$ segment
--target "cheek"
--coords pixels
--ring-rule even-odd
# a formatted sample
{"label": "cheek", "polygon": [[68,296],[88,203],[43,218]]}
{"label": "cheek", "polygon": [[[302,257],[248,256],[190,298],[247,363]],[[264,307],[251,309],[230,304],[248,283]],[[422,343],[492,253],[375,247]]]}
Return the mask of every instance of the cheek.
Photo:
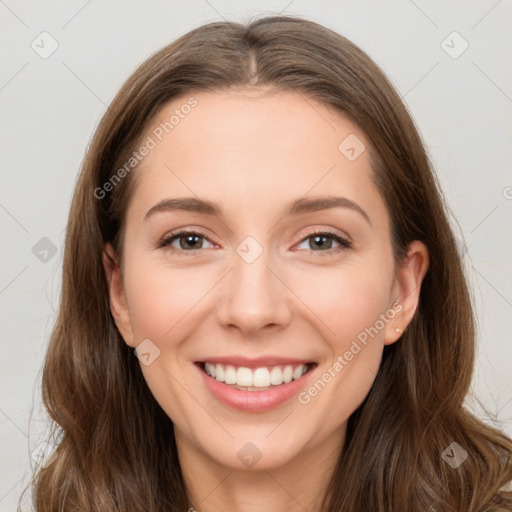
{"label": "cheek", "polygon": [[208,291],[213,289],[216,279],[212,272],[184,267],[174,269],[152,261],[148,257],[146,260],[133,258],[131,262],[126,264],[126,286],[135,341],[136,345],[147,339],[151,340],[158,350],[151,348],[151,358],[158,354],[149,365],[141,364],[141,370],[154,398],[173,421],[177,419],[181,429],[185,431],[193,431],[193,424],[201,412],[190,408],[190,395],[184,390],[193,389],[194,384],[186,367],[190,362],[186,360],[181,345],[186,346],[191,342],[191,335],[198,327],[197,314],[208,301]]}
{"label": "cheek", "polygon": [[388,302],[389,276],[379,268],[371,265],[355,265],[346,264],[338,268],[320,269],[316,271],[290,273],[289,278],[294,285],[294,291],[303,304],[317,316],[316,325],[325,325],[321,330],[332,346],[336,351],[343,350],[347,343],[356,338],[362,332],[374,325],[380,314],[384,313],[389,306]]}
{"label": "cheek", "polygon": [[323,371],[305,392],[299,398],[307,411],[320,411],[319,415],[325,418],[322,429],[329,431],[348,419],[351,413],[357,409],[367,395],[375,379],[380,365],[383,347],[383,324],[380,318],[390,308],[388,292],[393,272],[384,270],[381,265],[366,262],[365,265],[346,265],[302,280],[298,294],[307,298],[307,306],[318,315],[321,321],[317,320],[316,325],[325,324],[322,329],[325,345],[330,355],[323,365]]}
{"label": "cheek", "polygon": [[[311,324],[317,326],[320,336],[327,340],[333,354],[343,353],[354,339],[374,325],[379,316],[389,306],[387,292],[390,278],[381,266],[369,258],[365,258],[331,267],[294,265],[282,269],[281,274],[293,293],[282,300],[296,301],[295,313],[297,321],[308,319]],[[211,296],[216,294],[215,286],[223,272],[216,271],[210,266],[195,265],[187,268],[185,262],[182,267],[171,268],[163,262],[155,263],[141,255],[126,266],[126,285],[136,345],[148,337],[163,348],[173,348],[193,330],[194,318],[212,308]]]}
{"label": "cheek", "polygon": [[323,410],[327,419],[326,426],[333,428],[348,417],[362,402],[371,388],[379,368],[383,349],[384,324],[379,318],[390,308],[388,292],[391,274],[384,272],[380,266],[368,264],[364,266],[345,266],[325,272],[317,272],[299,280],[296,275],[297,294],[318,317],[315,323],[324,340],[324,347],[329,354],[328,358],[323,362],[323,372],[302,397],[302,403],[310,403],[319,410]]}
{"label": "cheek", "polygon": [[127,268],[127,272],[132,272],[126,282],[126,286],[129,299],[130,311],[136,342],[146,338],[153,339],[157,342],[165,341],[167,346],[170,339],[179,339],[178,334],[187,323],[187,317],[194,314],[194,308],[199,307],[201,301],[207,298],[208,291],[212,289],[215,282],[214,276],[211,271],[202,270],[198,267],[188,268],[183,267],[174,269],[161,264],[152,264],[141,260],[141,264],[131,269]]}

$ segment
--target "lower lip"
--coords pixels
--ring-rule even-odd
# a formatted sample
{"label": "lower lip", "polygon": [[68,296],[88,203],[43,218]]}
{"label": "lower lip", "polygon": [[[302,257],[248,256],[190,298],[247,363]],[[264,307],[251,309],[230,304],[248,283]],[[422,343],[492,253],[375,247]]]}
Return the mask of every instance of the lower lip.
{"label": "lower lip", "polygon": [[222,403],[238,410],[249,412],[262,412],[270,410],[279,406],[287,401],[301,390],[309,379],[316,367],[312,368],[300,378],[265,391],[249,391],[239,390],[216,380],[205,373],[199,365],[195,364],[203,379],[206,385],[213,395]]}

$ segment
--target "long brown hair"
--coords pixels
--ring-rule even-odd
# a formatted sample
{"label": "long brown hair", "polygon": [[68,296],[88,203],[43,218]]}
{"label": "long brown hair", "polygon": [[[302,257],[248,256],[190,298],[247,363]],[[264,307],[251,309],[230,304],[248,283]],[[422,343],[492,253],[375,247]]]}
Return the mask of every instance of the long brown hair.
{"label": "long brown hair", "polygon": [[[512,508],[512,493],[499,490],[512,479],[512,441],[501,432],[480,421],[463,406],[473,372],[475,345],[473,306],[461,260],[441,192],[419,134],[400,97],[378,66],[360,49],[341,35],[313,22],[286,15],[258,18],[246,24],[219,21],[196,28],[150,57],[128,79],[103,116],[85,156],[72,201],[66,235],[60,308],[43,367],[42,389],[44,404],[53,422],[51,434],[58,456],[33,477],[33,498],[37,512],[79,510],[83,512],[186,511],[191,505],[178,460],[172,422],[151,395],[132,350],[125,344],[110,314],[108,288],[102,262],[106,242],[111,242],[121,261],[126,210],[135,186],[136,168],[117,181],[114,176],[130,157],[155,114],[172,98],[192,96],[194,92],[249,87],[265,87],[293,91],[320,101],[344,114],[362,130],[370,143],[374,178],[390,214],[394,259],[400,264],[411,241],[420,239],[429,249],[430,267],[422,285],[418,310],[400,341],[385,347],[379,373],[366,399],[350,417],[346,438],[321,508],[325,512],[487,511]],[[469,455],[456,470],[444,461],[442,454],[455,440]],[[105,183],[115,183],[105,194]]]}

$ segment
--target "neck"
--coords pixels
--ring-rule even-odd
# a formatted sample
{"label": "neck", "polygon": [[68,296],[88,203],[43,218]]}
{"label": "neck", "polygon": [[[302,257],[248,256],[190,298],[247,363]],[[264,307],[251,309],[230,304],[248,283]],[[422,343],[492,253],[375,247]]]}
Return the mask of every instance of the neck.
{"label": "neck", "polygon": [[188,438],[175,429],[176,440],[182,473],[192,501],[192,512],[217,512],[221,510],[237,510],[237,512],[258,512],[262,510],[269,512],[320,512],[320,507],[340,452],[344,443],[346,428],[346,423],[341,431],[337,430],[320,444],[305,448],[291,460],[280,466],[258,469],[258,464],[252,469],[244,469],[229,467],[219,463],[190,443]]}

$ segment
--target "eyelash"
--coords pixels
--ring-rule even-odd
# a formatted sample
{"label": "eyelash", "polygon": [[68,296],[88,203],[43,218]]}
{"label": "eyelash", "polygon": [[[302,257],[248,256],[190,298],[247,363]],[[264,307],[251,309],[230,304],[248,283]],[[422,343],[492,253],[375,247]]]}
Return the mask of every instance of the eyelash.
{"label": "eyelash", "polygon": [[[301,240],[299,243],[301,243],[312,237],[321,235],[327,238],[331,238],[341,246],[323,251],[317,251],[309,250],[312,252],[321,257],[330,255],[352,248],[352,242],[349,240],[344,238],[333,232],[326,230],[315,230]],[[169,250],[174,253],[191,253],[186,255],[193,255],[191,254],[198,251],[196,250],[188,250],[177,249],[169,245],[176,239],[191,235],[197,235],[202,238],[203,238],[212,243],[211,240],[199,231],[191,231],[184,230],[170,234],[159,241],[157,247],[160,248],[164,248],[169,247]]]}

